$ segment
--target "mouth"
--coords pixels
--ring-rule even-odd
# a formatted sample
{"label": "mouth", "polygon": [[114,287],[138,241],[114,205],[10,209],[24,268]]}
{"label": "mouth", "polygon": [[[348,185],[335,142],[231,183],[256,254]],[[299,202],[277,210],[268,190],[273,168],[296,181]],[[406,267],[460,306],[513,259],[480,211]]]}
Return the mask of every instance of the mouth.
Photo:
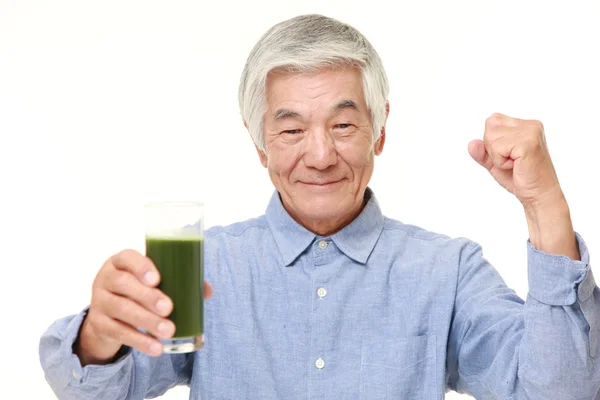
{"label": "mouth", "polygon": [[325,187],[332,186],[342,181],[344,179],[339,179],[339,180],[323,182],[306,182],[302,181],[300,182],[304,184],[313,187]]}

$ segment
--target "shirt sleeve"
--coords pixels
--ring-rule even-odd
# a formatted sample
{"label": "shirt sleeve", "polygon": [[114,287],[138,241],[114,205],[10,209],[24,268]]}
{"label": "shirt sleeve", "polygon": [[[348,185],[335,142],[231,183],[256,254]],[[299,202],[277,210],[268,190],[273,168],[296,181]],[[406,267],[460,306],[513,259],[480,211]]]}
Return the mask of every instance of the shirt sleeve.
{"label": "shirt sleeve", "polygon": [[41,337],[39,348],[40,361],[48,383],[58,398],[62,400],[121,399],[134,400],[160,396],[175,385],[190,384],[193,359],[193,353],[172,355],[164,354],[159,357],[152,357],[126,347],[119,354],[114,362],[106,365],[88,365],[82,367],[79,359],[73,351],[73,344],[77,338],[82,323],[87,313],[87,309],[78,314],[60,319],[53,323]]}
{"label": "shirt sleeve", "polygon": [[529,292],[525,302],[508,288],[496,270],[482,255],[481,246],[468,241],[462,248],[453,319],[449,335],[447,366],[447,385],[451,389],[483,399],[596,399],[600,383],[600,360],[597,356],[600,331],[600,294],[592,273],[588,249],[580,235],[576,234],[582,261],[575,261],[566,256],[548,254],[538,250],[527,241]]}

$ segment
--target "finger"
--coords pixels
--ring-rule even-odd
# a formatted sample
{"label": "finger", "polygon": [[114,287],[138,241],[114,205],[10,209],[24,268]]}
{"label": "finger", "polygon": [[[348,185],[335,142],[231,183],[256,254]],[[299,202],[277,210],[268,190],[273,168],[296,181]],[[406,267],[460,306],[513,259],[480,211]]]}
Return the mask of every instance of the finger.
{"label": "finger", "polygon": [[213,293],[213,291],[212,287],[208,282],[204,282],[204,299],[208,299],[212,297]]}
{"label": "finger", "polygon": [[115,341],[123,345],[131,347],[139,351],[152,356],[160,356],[162,353],[162,345],[159,340],[156,339],[135,329],[120,321],[112,319],[108,316],[100,313],[97,314],[95,323],[96,329],[101,331],[102,335]]}
{"label": "finger", "polygon": [[513,168],[514,164],[513,158],[511,157],[516,144],[513,136],[509,135],[504,135],[496,138],[496,139],[484,142],[488,154],[492,161],[494,167],[503,170],[508,170]]}
{"label": "finger", "polygon": [[130,272],[146,285],[155,286],[160,282],[160,274],[153,262],[147,257],[134,250],[125,250],[113,256],[111,260],[113,265],[118,269],[124,270]]}
{"label": "finger", "polygon": [[489,157],[487,152],[483,141],[477,139],[469,142],[468,149],[469,153],[474,160],[485,168],[489,171],[493,166],[493,162]]}
{"label": "finger", "polygon": [[159,338],[170,338],[175,332],[175,327],[173,322],[149,311],[130,299],[105,291],[99,290],[96,294],[97,299],[102,308],[103,313],[112,318],[118,320],[135,328],[140,328]]}
{"label": "finger", "polygon": [[148,310],[161,316],[166,317],[172,312],[173,306],[172,300],[160,290],[156,288],[147,286],[140,282],[135,276],[128,272],[116,269],[107,275],[104,281],[104,289],[115,294],[131,299]]}

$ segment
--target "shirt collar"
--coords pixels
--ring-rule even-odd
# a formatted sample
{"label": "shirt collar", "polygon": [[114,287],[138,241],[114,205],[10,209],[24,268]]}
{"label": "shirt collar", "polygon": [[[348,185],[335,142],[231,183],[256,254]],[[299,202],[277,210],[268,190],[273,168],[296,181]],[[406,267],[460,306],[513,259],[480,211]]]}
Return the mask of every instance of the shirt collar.
{"label": "shirt collar", "polygon": [[[383,229],[384,219],[377,201],[371,189],[367,188],[365,194],[367,203],[359,215],[348,225],[331,236],[334,243],[345,255],[362,264],[366,263]],[[290,265],[318,236],[297,223],[288,213],[283,206],[278,192],[275,189],[266,211],[266,219],[286,266]]]}

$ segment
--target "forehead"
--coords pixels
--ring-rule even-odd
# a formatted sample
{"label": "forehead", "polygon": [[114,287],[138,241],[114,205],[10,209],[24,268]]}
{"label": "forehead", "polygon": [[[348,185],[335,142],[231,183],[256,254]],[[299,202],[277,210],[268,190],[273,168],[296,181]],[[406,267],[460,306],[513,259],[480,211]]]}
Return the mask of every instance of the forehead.
{"label": "forehead", "polygon": [[351,100],[358,104],[364,104],[364,96],[361,73],[357,68],[345,67],[321,69],[314,72],[290,72],[279,70],[273,71],[268,75],[266,90],[267,104],[269,108],[277,107],[284,103],[297,103],[308,104],[335,103],[341,100]]}

